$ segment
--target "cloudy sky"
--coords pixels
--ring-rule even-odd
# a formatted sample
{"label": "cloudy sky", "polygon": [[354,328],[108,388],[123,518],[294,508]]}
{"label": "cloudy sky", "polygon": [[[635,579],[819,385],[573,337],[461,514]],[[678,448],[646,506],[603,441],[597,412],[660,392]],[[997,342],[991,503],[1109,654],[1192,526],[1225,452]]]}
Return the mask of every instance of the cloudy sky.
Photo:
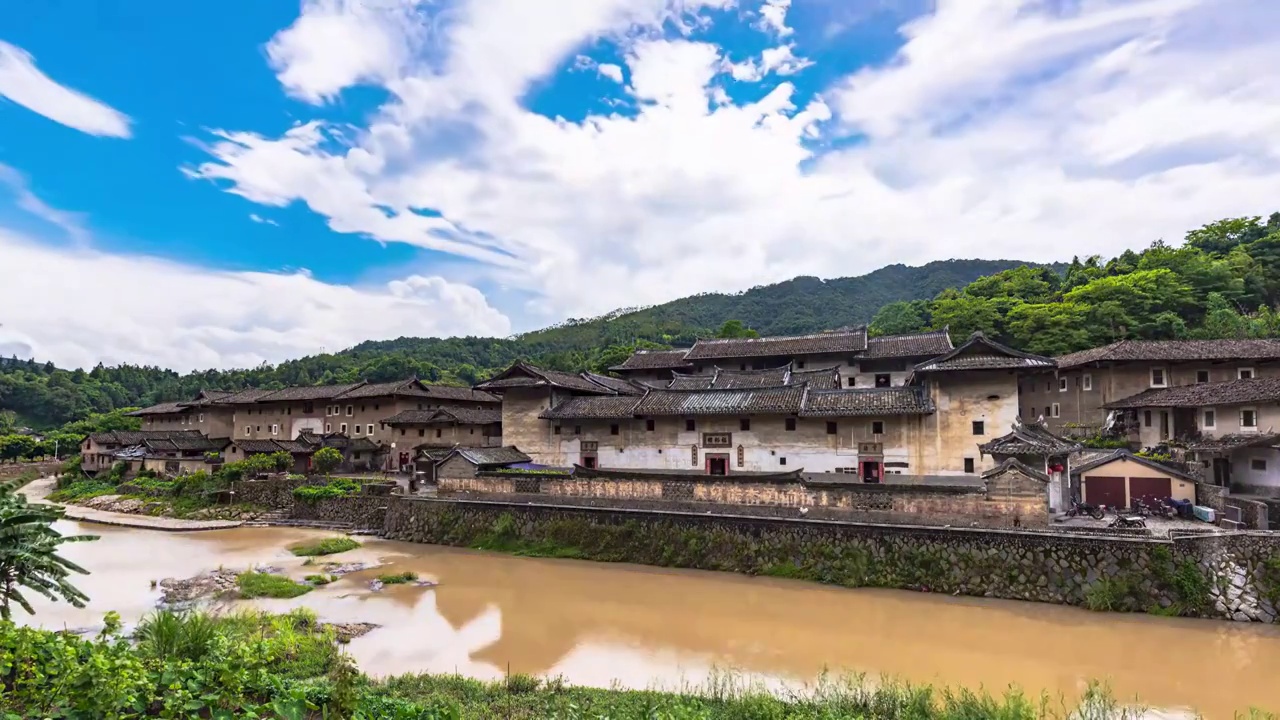
{"label": "cloudy sky", "polygon": [[799,275],[841,278],[893,263],[964,257],[1048,260],[1141,247],[1221,217],[1265,214],[1280,208],[1280,5],[1268,0],[310,0],[300,3],[227,0],[217,6],[104,0],[79,13],[63,2],[11,3],[0,16],[0,349],[74,367],[128,361],[185,369],[254,365],[401,335],[500,335],[705,291],[734,291]]}

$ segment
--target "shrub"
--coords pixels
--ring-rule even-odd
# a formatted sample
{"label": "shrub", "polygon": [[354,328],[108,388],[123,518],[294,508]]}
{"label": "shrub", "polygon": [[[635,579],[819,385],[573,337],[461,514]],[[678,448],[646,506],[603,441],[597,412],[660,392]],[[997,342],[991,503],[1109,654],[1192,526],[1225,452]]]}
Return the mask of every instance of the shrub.
{"label": "shrub", "polygon": [[304,543],[291,547],[290,550],[295,556],[306,557],[330,555],[348,551],[360,547],[360,543],[349,537],[333,537],[312,542]]}
{"label": "shrub", "polygon": [[201,613],[186,613],[161,610],[144,617],[140,622],[133,636],[139,650],[144,654],[161,659],[175,659],[196,660],[205,655],[216,634],[217,624],[213,616]]}
{"label": "shrub", "polygon": [[50,494],[49,499],[58,502],[78,501],[100,496],[116,494],[118,490],[114,484],[102,480],[92,479],[82,479],[74,481],[62,488],[57,490]]}
{"label": "shrub", "polygon": [[312,460],[313,465],[319,473],[327,475],[339,466],[342,462],[343,458],[340,452],[334,448],[328,447],[320,449],[314,453]]}
{"label": "shrub", "polygon": [[303,579],[315,586],[322,586],[331,583],[337,579],[336,576],[321,574],[316,574],[312,575],[308,575]]}
{"label": "shrub", "polygon": [[357,481],[344,478],[333,479],[323,485],[308,485],[295,488],[292,493],[295,498],[302,500],[315,500],[344,497],[358,494],[363,486]]}
{"label": "shrub", "polygon": [[419,576],[415,573],[410,571],[406,571],[395,574],[378,575],[378,580],[387,585],[402,584],[406,584],[417,580]]}
{"label": "shrub", "polygon": [[264,573],[252,572],[242,573],[238,578],[238,583],[241,598],[259,598],[263,597],[288,599],[300,596],[311,591],[312,587],[305,584],[298,583],[286,577]]}

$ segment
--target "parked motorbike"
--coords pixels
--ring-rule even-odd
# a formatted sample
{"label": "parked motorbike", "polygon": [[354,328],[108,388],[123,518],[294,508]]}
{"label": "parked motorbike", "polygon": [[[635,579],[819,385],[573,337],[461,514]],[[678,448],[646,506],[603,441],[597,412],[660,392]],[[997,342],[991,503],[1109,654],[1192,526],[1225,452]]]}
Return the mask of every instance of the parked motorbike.
{"label": "parked motorbike", "polygon": [[1122,514],[1117,514],[1108,527],[1115,528],[1146,528],[1145,520],[1141,517],[1136,515]]}
{"label": "parked motorbike", "polygon": [[1170,504],[1166,501],[1162,501],[1156,504],[1151,508],[1153,516],[1169,519],[1173,518],[1177,516],[1177,510]]}
{"label": "parked motorbike", "polygon": [[1140,498],[1133,498],[1132,506],[1127,512],[1119,513],[1117,514],[1124,514],[1135,515],[1143,518],[1150,517],[1153,513],[1152,508],[1144,503]]}
{"label": "parked motorbike", "polygon": [[1105,508],[1101,506],[1096,506],[1077,501],[1073,501],[1071,507],[1067,510],[1066,515],[1070,517],[1081,516],[1089,516],[1096,520],[1102,520],[1105,514]]}

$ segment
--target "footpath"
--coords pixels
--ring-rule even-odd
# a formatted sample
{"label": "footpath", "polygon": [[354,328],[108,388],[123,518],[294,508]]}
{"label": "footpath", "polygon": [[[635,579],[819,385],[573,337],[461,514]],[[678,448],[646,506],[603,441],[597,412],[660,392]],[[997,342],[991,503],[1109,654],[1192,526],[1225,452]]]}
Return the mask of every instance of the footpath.
{"label": "footpath", "polygon": [[47,499],[50,493],[54,490],[56,479],[51,476],[33,481],[18,491],[32,502],[39,502],[64,508],[66,519],[83,522],[164,531],[196,531],[226,529],[238,527],[245,524],[241,521],[227,520],[196,520],[140,515],[107,511],[85,507],[54,502]]}

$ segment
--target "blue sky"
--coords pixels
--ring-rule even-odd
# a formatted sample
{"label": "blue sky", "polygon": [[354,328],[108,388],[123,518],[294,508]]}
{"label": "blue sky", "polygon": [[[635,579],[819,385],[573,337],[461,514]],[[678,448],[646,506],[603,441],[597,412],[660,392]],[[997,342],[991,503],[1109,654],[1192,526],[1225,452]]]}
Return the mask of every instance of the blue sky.
{"label": "blue sky", "polygon": [[803,274],[833,277],[949,257],[1052,259],[1138,247],[1219,217],[1271,213],[1280,181],[1280,87],[1261,68],[1280,66],[1280,10],[1265,0],[436,0],[308,0],[301,4],[226,1],[215,14],[192,4],[26,2],[4,10],[0,24],[0,263],[23,269],[0,293],[0,350],[76,366],[128,361],[184,368],[248,366],[400,335],[499,335],[704,291],[734,291]]}

